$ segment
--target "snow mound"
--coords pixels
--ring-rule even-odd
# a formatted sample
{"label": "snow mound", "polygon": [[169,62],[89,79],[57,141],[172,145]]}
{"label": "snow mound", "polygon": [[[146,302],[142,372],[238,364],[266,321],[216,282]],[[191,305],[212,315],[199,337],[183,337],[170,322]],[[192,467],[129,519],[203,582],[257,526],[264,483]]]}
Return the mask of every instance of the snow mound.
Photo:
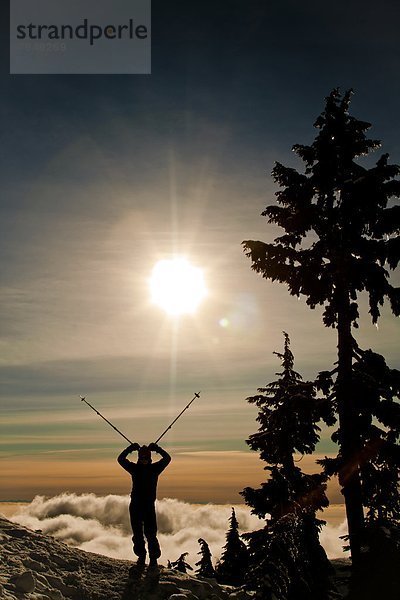
{"label": "snow mound", "polygon": [[129,561],[114,559],[72,548],[39,531],[32,531],[0,517],[0,600],[175,600],[251,600],[251,593],[218,584],[213,579],[202,579],[162,567],[158,569],[141,569]]}

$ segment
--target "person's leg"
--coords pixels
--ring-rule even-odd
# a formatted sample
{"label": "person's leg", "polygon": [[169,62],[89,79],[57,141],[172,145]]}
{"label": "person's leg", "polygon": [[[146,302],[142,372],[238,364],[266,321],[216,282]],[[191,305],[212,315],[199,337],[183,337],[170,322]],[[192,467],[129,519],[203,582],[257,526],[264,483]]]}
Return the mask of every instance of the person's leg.
{"label": "person's leg", "polygon": [[145,542],[143,532],[143,509],[138,505],[132,502],[131,503],[129,509],[132,532],[133,550],[136,555],[141,559],[145,559],[146,553]]}
{"label": "person's leg", "polygon": [[161,555],[161,551],[159,543],[157,537],[157,524],[155,506],[154,502],[147,505],[144,514],[144,531],[147,541],[150,560],[156,561]]}

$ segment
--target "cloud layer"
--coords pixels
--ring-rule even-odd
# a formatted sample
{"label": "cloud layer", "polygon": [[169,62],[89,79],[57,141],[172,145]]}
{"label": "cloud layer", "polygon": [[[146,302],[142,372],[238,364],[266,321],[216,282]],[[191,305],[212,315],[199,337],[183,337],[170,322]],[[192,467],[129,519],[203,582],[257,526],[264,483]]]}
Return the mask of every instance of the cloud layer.
{"label": "cloud layer", "polygon": [[[98,496],[94,494],[81,494],[64,493],[53,497],[36,496],[30,504],[23,507],[11,520],[35,530],[40,529],[45,534],[53,536],[57,539],[80,549],[122,559],[132,559],[131,532],[128,511],[129,497],[117,495]],[[201,505],[192,504],[166,497],[157,503],[159,539],[162,549],[162,562],[175,559],[183,552],[189,552],[188,562],[193,566],[198,559],[197,554],[199,550],[197,539],[201,537],[207,540],[215,561],[219,558],[224,544],[229,517],[231,513],[231,506],[211,504]],[[346,534],[345,523],[338,526],[327,525],[323,530],[321,540],[330,558],[342,556],[342,543],[338,536]],[[241,533],[260,528],[260,522],[243,504],[235,507]]]}

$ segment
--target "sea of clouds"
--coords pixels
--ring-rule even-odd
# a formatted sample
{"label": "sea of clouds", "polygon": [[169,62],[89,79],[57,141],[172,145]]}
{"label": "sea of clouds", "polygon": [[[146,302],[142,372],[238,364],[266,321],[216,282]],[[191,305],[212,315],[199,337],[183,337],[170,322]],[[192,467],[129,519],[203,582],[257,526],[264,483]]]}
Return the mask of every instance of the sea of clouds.
{"label": "sea of clouds", "polygon": [[[44,533],[77,548],[119,559],[132,559],[131,531],[128,512],[129,496],[112,495],[100,496],[90,493],[78,495],[73,493],[64,493],[53,497],[36,496],[31,503],[21,508],[10,520],[34,530],[40,530]],[[232,506],[211,504],[201,505],[193,504],[170,498],[157,501],[158,535],[162,550],[161,563],[175,560],[184,552],[189,552],[188,561],[193,567],[198,560],[199,545],[197,541],[200,537],[205,539],[209,545],[215,561],[219,559],[225,542]],[[346,533],[345,522],[338,526],[327,525],[322,532],[321,541],[331,559],[343,556],[341,535]],[[245,505],[238,505],[235,509],[241,532],[250,531],[260,528],[263,524]]]}

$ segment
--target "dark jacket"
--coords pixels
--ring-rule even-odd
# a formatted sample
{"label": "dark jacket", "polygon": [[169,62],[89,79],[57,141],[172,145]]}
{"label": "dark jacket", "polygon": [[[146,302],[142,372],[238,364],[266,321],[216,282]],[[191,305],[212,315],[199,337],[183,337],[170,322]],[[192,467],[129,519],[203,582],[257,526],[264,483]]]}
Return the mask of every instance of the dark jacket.
{"label": "dark jacket", "polygon": [[154,463],[145,464],[135,463],[128,460],[126,456],[130,453],[129,449],[124,450],[118,457],[118,462],[125,470],[131,474],[132,480],[132,487],[131,498],[133,502],[144,503],[155,502],[156,496],[158,477],[163,470],[167,467],[171,460],[170,455],[164,450],[158,447],[157,452],[162,456],[161,460]]}

